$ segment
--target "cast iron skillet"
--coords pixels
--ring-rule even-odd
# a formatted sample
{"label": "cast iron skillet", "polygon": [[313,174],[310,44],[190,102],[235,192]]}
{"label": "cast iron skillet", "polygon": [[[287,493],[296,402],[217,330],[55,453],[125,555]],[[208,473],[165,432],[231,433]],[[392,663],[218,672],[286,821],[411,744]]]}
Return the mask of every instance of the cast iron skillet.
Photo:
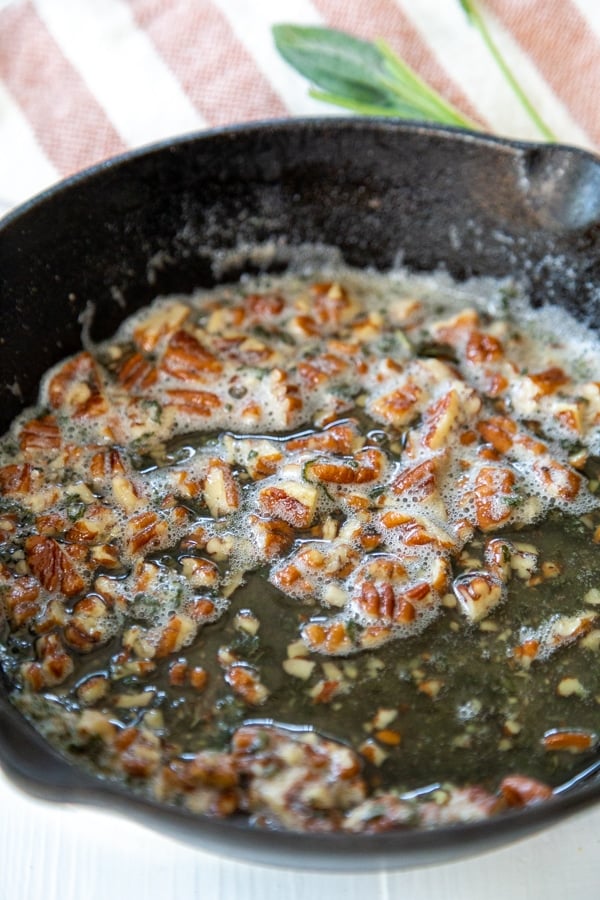
{"label": "cast iron skillet", "polygon": [[[530,145],[386,120],[327,119],[256,124],[185,137],[121,157],[68,180],[21,207],[0,223],[0,431],[25,405],[35,401],[39,377],[51,364],[80,348],[80,316],[90,301],[94,303],[93,338],[108,337],[123,317],[159,294],[213,285],[254,267],[244,252],[232,257],[232,250],[268,242],[277,249],[272,266],[282,267],[287,248],[309,243],[339,247],[347,264],[387,269],[401,259],[409,268],[428,271],[443,265],[454,277],[515,275],[524,281],[537,305],[549,300],[600,327],[600,160],[573,148]],[[126,790],[86,774],[56,754],[10,705],[0,678],[0,761],[7,773],[29,792],[48,799],[84,802],[117,810],[168,834],[241,859],[270,864],[368,870],[384,865],[401,867],[452,859],[502,844],[546,826],[600,799],[600,780],[591,777],[550,801],[480,823],[379,835],[307,835],[251,830],[244,822],[211,820],[133,796]]]}

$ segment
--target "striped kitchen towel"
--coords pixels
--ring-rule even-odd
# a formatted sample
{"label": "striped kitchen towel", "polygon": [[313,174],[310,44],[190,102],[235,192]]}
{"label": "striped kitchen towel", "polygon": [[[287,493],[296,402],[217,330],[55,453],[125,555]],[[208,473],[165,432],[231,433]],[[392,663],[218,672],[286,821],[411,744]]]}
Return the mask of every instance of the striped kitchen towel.
{"label": "striped kitchen towel", "polygon": [[[236,122],[292,116],[336,114],[335,110],[308,97],[307,83],[276,54],[270,28],[277,22],[330,25],[368,39],[382,37],[433,86],[486,129],[497,134],[536,140],[540,137],[511,92],[476,30],[470,25],[458,0],[270,0],[0,0],[0,213],[61,178],[119,152],[169,136]],[[544,119],[561,141],[592,149],[600,147],[600,122],[597,90],[600,78],[600,0],[478,0],[478,5],[498,46]]]}

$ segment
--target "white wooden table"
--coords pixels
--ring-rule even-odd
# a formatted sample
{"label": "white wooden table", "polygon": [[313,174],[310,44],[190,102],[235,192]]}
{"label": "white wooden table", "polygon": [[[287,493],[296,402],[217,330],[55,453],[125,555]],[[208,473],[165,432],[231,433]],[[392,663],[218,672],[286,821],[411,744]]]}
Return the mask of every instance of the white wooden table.
{"label": "white wooden table", "polygon": [[357,874],[301,872],[253,866],[192,849],[116,816],[75,806],[43,803],[25,796],[0,775],[0,900],[322,900],[506,900],[600,900],[600,808],[579,815],[540,834],[503,849],[465,861],[409,871]]}

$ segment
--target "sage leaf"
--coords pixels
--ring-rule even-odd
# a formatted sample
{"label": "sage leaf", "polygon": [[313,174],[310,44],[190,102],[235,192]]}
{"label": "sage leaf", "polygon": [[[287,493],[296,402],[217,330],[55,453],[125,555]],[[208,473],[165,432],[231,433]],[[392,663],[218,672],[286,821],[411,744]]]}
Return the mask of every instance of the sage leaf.
{"label": "sage leaf", "polygon": [[277,50],[289,64],[318,87],[332,95],[338,95],[350,100],[386,108],[394,105],[388,90],[382,83],[383,67],[381,54],[373,44],[336,30],[322,27],[307,27],[283,24],[273,26],[273,34]]}
{"label": "sage leaf", "polygon": [[337,30],[324,27],[278,24],[273,27],[273,34],[277,50],[286,61],[313,84],[311,95],[317,99],[367,115],[393,116],[405,119],[436,122],[470,128],[477,127],[430,87],[382,41],[372,43]]}

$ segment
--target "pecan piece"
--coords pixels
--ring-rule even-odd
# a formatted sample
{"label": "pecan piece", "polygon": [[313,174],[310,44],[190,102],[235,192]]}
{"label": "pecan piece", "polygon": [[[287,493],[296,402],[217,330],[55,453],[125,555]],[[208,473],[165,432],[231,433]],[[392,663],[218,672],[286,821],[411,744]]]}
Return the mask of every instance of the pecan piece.
{"label": "pecan piece", "polygon": [[517,433],[517,427],[515,421],[507,417],[496,416],[486,420],[480,421],[477,426],[480,435],[500,453],[505,453],[513,447]]}
{"label": "pecan piece", "polygon": [[101,449],[93,455],[90,461],[90,473],[94,479],[99,480],[125,474],[125,466],[120,451],[112,446],[111,448]]}
{"label": "pecan piece", "polygon": [[169,398],[169,403],[181,412],[190,415],[196,415],[206,417],[210,416],[214,411],[220,408],[221,402],[218,396],[210,392],[179,389],[181,390],[167,390],[166,393]]}
{"label": "pecan piece", "polygon": [[291,452],[299,450],[328,452],[343,455],[350,454],[362,440],[358,434],[356,427],[351,424],[341,424],[332,426],[319,433],[289,439],[286,443],[286,451]]}
{"label": "pecan piece", "polygon": [[407,381],[403,386],[377,399],[372,405],[372,411],[374,415],[398,427],[409,424],[416,418],[419,410],[418,405],[423,396],[423,390],[417,384]]}
{"label": "pecan piece", "polygon": [[64,363],[50,380],[47,390],[49,403],[52,408],[59,409],[78,418],[92,416],[98,416],[104,414],[108,408],[107,402],[102,393],[102,385],[95,359],[85,350]]}
{"label": "pecan piece", "polygon": [[362,612],[370,617],[398,624],[407,625],[416,620],[418,607],[431,598],[432,592],[431,585],[426,582],[420,582],[400,591],[387,581],[377,585],[372,582],[364,581],[360,586],[356,597],[356,601]]}
{"label": "pecan piece", "polygon": [[330,353],[326,353],[308,360],[303,361],[298,364],[298,373],[307,386],[314,388],[340,375],[348,369],[348,362],[335,354]]}
{"label": "pecan piece", "polygon": [[89,652],[99,644],[105,642],[111,635],[112,631],[108,617],[109,613],[105,602],[99,595],[91,594],[76,602],[73,613],[64,629],[64,636],[67,643],[75,649],[81,652]]}
{"label": "pecan piece", "polygon": [[64,648],[59,636],[53,632],[39,638],[36,642],[36,652],[40,661],[22,664],[21,673],[25,681],[33,690],[37,691],[60,684],[75,670],[73,660]]}
{"label": "pecan piece", "polygon": [[118,372],[118,380],[125,390],[129,392],[135,389],[146,389],[156,382],[157,378],[156,370],[146,358],[140,352],[136,352],[124,360],[120,366]]}
{"label": "pecan piece", "polygon": [[260,319],[278,316],[283,310],[285,305],[285,301],[280,295],[268,292],[260,294],[250,294],[245,297],[244,300],[248,313],[253,316]]}
{"label": "pecan piece", "polygon": [[228,464],[218,459],[209,459],[208,467],[204,481],[203,491],[204,499],[212,516],[216,519],[234,512],[238,508],[240,500],[239,487]]}
{"label": "pecan piece", "polygon": [[33,576],[21,576],[14,579],[8,588],[5,599],[8,616],[15,626],[19,627],[32,619],[40,610],[39,596],[40,592],[40,584]]}
{"label": "pecan piece", "polygon": [[0,490],[4,493],[9,495],[16,494],[28,494],[32,489],[32,483],[36,474],[39,478],[39,472],[33,469],[29,463],[8,465],[0,468]]}
{"label": "pecan piece", "polygon": [[19,444],[21,449],[25,452],[32,451],[41,451],[58,450],[61,445],[61,437],[60,430],[53,415],[47,415],[40,418],[33,419],[25,423],[21,429],[19,437]]}
{"label": "pecan piece", "polygon": [[504,598],[504,588],[502,582],[488,572],[484,571],[469,572],[459,576],[453,581],[453,590],[463,612],[471,622],[477,622],[486,617]]}
{"label": "pecan piece", "polygon": [[248,520],[253,536],[257,543],[262,557],[266,559],[275,559],[281,556],[292,546],[294,535],[292,527],[284,521],[276,519],[266,519],[253,515]]}
{"label": "pecan piece", "polygon": [[580,753],[592,750],[597,746],[598,742],[597,736],[592,732],[580,730],[556,729],[546,731],[542,739],[542,745],[546,751],[560,751],[574,753]]}
{"label": "pecan piece", "polygon": [[569,378],[561,367],[553,366],[541,372],[530,374],[526,377],[536,386],[537,390],[534,400],[545,396],[556,393],[559,389],[569,382]]}
{"label": "pecan piece", "polygon": [[469,362],[477,364],[488,362],[498,361],[502,358],[504,351],[502,344],[498,339],[487,333],[474,329],[471,333],[468,339],[465,350],[465,356]]}
{"label": "pecan piece", "polygon": [[155,648],[154,657],[158,659],[163,658],[171,653],[179,650],[193,639],[197,632],[198,626],[197,622],[188,615],[183,613],[172,615],[161,631],[158,641]]}
{"label": "pecan piece", "polygon": [[225,679],[232,689],[234,693],[247,703],[254,706],[263,704],[267,699],[270,692],[261,681],[258,671],[253,667],[245,663],[239,662],[228,666],[225,672]]}
{"label": "pecan piece", "polygon": [[281,483],[277,486],[263,488],[258,494],[258,501],[263,513],[272,518],[279,519],[296,528],[308,528],[312,523],[316,509],[318,497],[317,488],[311,485],[289,481]]}
{"label": "pecan piece", "polygon": [[161,371],[176,379],[185,381],[194,380],[205,380],[207,375],[217,375],[222,371],[223,365],[213,354],[206,350],[198,340],[190,333],[181,329],[176,332],[171,338],[162,359],[160,367]]}
{"label": "pecan piece", "polygon": [[158,516],[155,512],[148,510],[134,516],[129,520],[127,528],[127,544],[129,552],[133,555],[137,555],[143,550],[155,549],[163,545],[168,533],[167,523]]}
{"label": "pecan piece", "polygon": [[543,486],[545,491],[550,496],[565,501],[571,502],[576,498],[583,484],[582,476],[571,468],[553,459],[549,459],[543,462],[536,462],[533,467],[537,477]]}
{"label": "pecan piece", "polygon": [[460,407],[459,395],[455,389],[451,389],[434,403],[426,409],[424,415],[425,425],[423,439],[423,443],[432,450],[439,450],[443,447],[450,432],[459,415]]}
{"label": "pecan piece", "polygon": [[385,465],[386,459],[382,451],[372,447],[368,447],[359,451],[350,459],[333,460],[327,457],[319,458],[306,464],[304,474],[308,479],[333,484],[364,484],[379,478]]}
{"label": "pecan piece", "polygon": [[422,501],[434,494],[437,489],[437,480],[440,463],[439,458],[433,457],[400,472],[391,483],[391,490],[396,494],[400,495],[408,493],[411,499]]}
{"label": "pecan piece", "polygon": [[513,774],[505,777],[500,784],[499,791],[506,804],[511,807],[519,807],[542,801],[552,796],[554,790],[548,785],[535,779],[517,774]]}
{"label": "pecan piece", "polygon": [[162,305],[151,311],[134,331],[134,339],[136,343],[143,351],[148,352],[154,350],[161,338],[177,330],[183,323],[190,313],[189,307],[177,301],[173,301]]}
{"label": "pecan piece", "polygon": [[353,643],[344,621],[331,620],[327,622],[311,621],[302,628],[302,635],[303,639],[310,649],[329,654],[346,654],[353,648]]}
{"label": "pecan piece", "polygon": [[25,550],[27,562],[32,572],[46,590],[63,593],[66,597],[72,597],[81,592],[85,586],[85,582],[76,570],[71,559],[60,544],[54,538],[38,536],[29,536],[25,542]]}
{"label": "pecan piece", "polygon": [[494,529],[508,521],[511,517],[512,509],[510,502],[514,495],[516,479],[513,471],[503,467],[485,466],[480,469],[475,479],[473,493],[473,500],[475,507],[475,517],[477,526],[484,531]]}
{"label": "pecan piece", "polygon": [[114,747],[118,754],[121,767],[127,775],[137,778],[147,778],[156,772],[161,762],[161,744],[158,736],[146,729],[131,727],[121,732],[114,741]]}

